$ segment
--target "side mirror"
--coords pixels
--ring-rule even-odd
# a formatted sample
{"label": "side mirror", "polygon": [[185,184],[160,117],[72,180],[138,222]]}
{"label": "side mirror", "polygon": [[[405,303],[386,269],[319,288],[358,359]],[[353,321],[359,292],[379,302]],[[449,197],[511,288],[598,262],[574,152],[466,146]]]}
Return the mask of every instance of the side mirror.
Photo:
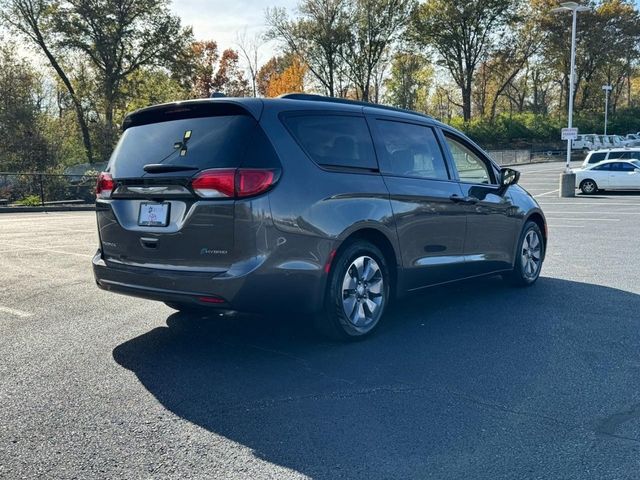
{"label": "side mirror", "polygon": [[520,178],[520,172],[510,168],[502,168],[500,174],[500,182],[503,187],[508,187],[517,184]]}

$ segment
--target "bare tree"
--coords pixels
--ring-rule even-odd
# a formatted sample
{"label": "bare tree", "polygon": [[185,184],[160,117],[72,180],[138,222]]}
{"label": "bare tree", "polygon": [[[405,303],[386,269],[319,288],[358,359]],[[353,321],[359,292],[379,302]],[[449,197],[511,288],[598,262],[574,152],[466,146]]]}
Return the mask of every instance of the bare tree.
{"label": "bare tree", "polygon": [[238,34],[236,40],[238,51],[249,74],[253,95],[255,97],[257,97],[257,81],[260,65],[260,50],[264,43],[264,35],[258,34],[248,37],[246,29],[243,32]]}

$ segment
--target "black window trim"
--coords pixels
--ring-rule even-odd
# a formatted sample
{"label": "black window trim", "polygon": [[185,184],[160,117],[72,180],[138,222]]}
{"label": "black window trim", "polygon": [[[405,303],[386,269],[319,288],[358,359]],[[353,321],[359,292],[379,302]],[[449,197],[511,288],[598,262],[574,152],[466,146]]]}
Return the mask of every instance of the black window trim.
{"label": "black window trim", "polygon": [[[375,146],[375,141],[369,124],[365,115],[359,113],[336,110],[289,110],[277,114],[280,122],[290,136],[304,153],[314,166],[326,172],[341,173],[363,174],[368,175],[381,175],[380,164]],[[373,148],[375,164],[377,168],[332,165],[318,163],[302,144],[290,129],[285,120],[291,117],[304,117],[306,116],[340,116],[361,118],[365,120]]]}

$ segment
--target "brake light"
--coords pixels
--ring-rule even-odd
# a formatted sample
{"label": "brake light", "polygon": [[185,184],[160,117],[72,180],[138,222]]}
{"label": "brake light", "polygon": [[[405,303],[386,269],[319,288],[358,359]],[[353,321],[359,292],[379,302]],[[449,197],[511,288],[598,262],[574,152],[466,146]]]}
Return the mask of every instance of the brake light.
{"label": "brake light", "polygon": [[220,169],[218,170],[206,170],[197,175],[191,182],[192,187],[196,194],[202,197],[207,198],[233,197],[235,192],[235,179],[236,169]]}
{"label": "brake light", "polygon": [[115,187],[115,183],[110,173],[105,172],[101,172],[98,177],[96,187],[96,194],[97,198],[107,199],[111,197],[112,192]]}
{"label": "brake light", "polygon": [[273,185],[275,176],[274,171],[263,169],[239,169],[236,174],[236,192],[238,197],[244,197],[256,195],[265,191]]}
{"label": "brake light", "polygon": [[276,171],[268,169],[212,169],[201,172],[192,180],[191,185],[196,194],[205,198],[243,198],[260,194],[266,191],[275,184],[277,177]]}

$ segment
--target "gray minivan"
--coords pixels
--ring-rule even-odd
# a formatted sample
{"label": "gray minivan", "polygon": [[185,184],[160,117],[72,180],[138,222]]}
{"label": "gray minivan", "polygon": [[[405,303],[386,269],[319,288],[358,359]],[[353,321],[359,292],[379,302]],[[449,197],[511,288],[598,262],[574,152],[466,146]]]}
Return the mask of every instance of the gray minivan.
{"label": "gray minivan", "polygon": [[100,246],[92,262],[96,283],[105,290],[161,301],[178,310],[206,308],[252,312],[287,310],[308,313],[322,332],[343,339],[359,338],[374,331],[391,300],[427,287],[477,276],[500,274],[517,285],[532,285],[538,278],[545,255],[547,232],[544,216],[536,201],[518,184],[519,172],[497,166],[478,146],[458,131],[421,114],[366,103],[294,93],[277,99],[218,98],[157,105],[128,114],[123,125],[123,134],[97,184],[96,204]]}

